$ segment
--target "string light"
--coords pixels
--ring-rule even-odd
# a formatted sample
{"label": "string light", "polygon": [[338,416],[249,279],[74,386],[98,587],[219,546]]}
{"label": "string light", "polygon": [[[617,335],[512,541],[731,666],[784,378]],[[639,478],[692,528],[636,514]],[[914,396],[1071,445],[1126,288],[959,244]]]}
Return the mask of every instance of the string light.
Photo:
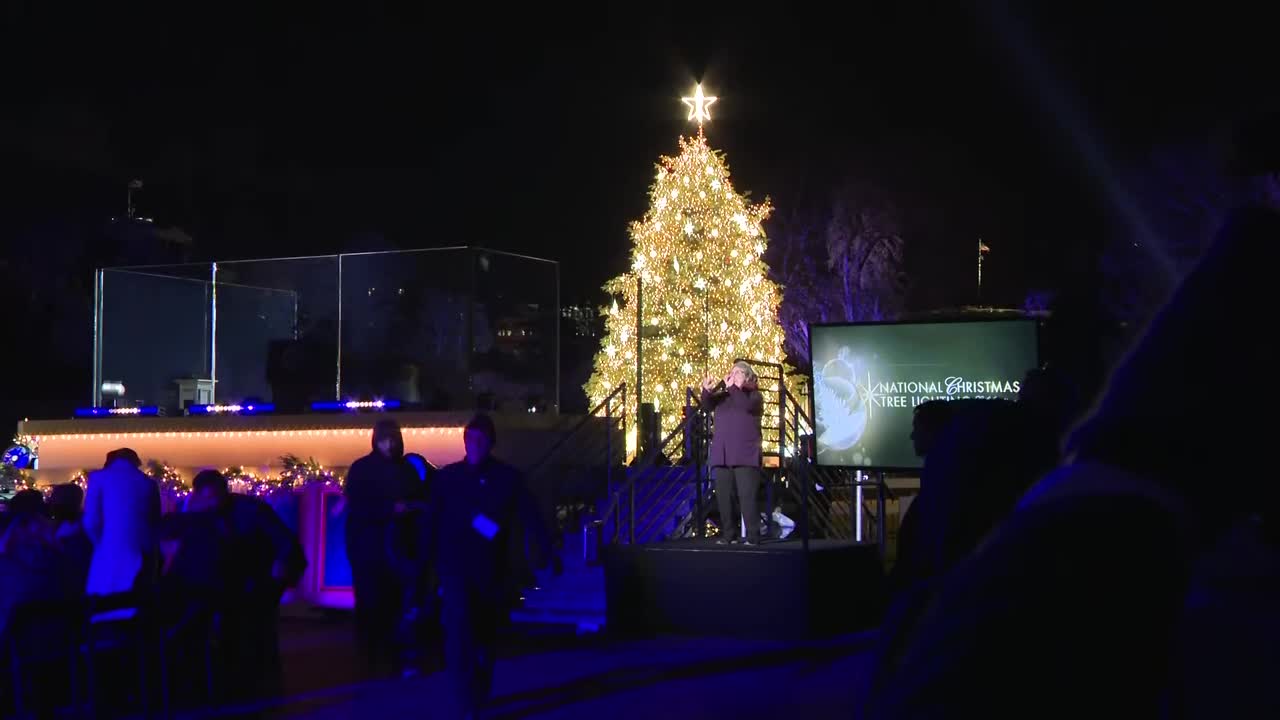
{"label": "string light", "polygon": [[278,485],[279,489],[300,490],[310,485],[316,484],[335,489],[341,489],[344,479],[332,471],[325,468],[313,458],[303,460],[297,456],[291,455],[286,455],[280,458],[281,463],[284,467],[279,476]]}
{"label": "string light", "polygon": [[35,480],[30,471],[16,467],[8,463],[0,463],[0,491],[16,492],[35,488]]}
{"label": "string light", "polygon": [[[701,131],[696,137],[679,139],[680,155],[661,158],[650,194],[651,204],[644,217],[629,226],[634,248],[632,270],[609,281],[604,289],[614,298],[604,314],[607,333],[596,356],[593,375],[584,387],[595,406],[623,382],[627,383],[635,403],[637,278],[643,279],[644,323],[647,327],[643,345],[644,401],[675,409],[683,406],[685,388],[698,386],[703,373],[723,374],[722,363],[738,356],[777,364],[783,361],[783,330],[776,317],[781,294],[762,259],[767,241],[759,229],[772,210],[769,201],[754,205],[733,189],[729,171],[721,153],[709,147]],[[700,85],[685,103],[691,107],[690,120],[710,120],[707,108],[716,98],[703,95]],[[661,419],[664,434],[678,425],[680,412],[669,412]]]}
{"label": "string light", "polygon": [[161,495],[169,498],[174,501],[187,497],[190,493],[190,489],[178,471],[163,461],[149,460],[144,465],[144,472],[158,483]]}
{"label": "string light", "polygon": [[[324,436],[368,436],[372,428],[321,428],[304,430],[199,431],[174,431],[107,433],[60,433],[35,436],[37,443],[45,443],[57,441],[120,440],[143,439],[170,440],[223,438],[234,437],[248,439],[261,437],[286,438],[313,436],[320,432]],[[403,434],[416,436],[423,435],[462,435],[463,427],[413,427],[401,429]]]}
{"label": "string light", "polygon": [[234,466],[221,471],[227,482],[228,488],[231,492],[248,495],[258,495],[262,494],[259,490],[264,481],[254,472],[241,466]]}

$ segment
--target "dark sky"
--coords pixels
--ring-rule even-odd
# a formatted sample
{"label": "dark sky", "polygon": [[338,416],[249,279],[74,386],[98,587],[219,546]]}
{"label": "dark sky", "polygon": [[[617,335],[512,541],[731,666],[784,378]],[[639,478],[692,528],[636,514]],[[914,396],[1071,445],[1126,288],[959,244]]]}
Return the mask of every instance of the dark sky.
{"label": "dark sky", "polygon": [[920,303],[968,301],[974,241],[979,234],[993,247],[988,274],[994,293],[1012,300],[1029,288],[1061,286],[1092,265],[1107,209],[1107,173],[1079,149],[1083,137],[1114,163],[1130,162],[1162,137],[1213,128],[1273,89],[1277,60],[1257,18],[1209,13],[1203,5],[1173,16],[1167,4],[1060,4],[1060,10],[1010,11],[997,4],[961,9],[783,9],[783,4],[628,5],[621,10],[547,11],[539,4],[506,11],[487,3],[436,11],[376,12],[357,2],[328,17],[302,5],[287,14],[268,3],[124,16],[119,9],[8,3],[0,43],[6,101],[0,122],[6,232],[51,215],[106,216],[122,212],[125,181],[138,176],[147,184],[138,201],[142,213],[191,232],[201,258],[231,259],[401,247],[476,244],[562,260],[566,297],[582,296],[623,266],[627,223],[643,214],[653,164],[688,128],[679,99],[698,78],[719,98],[708,133],[726,151],[739,188],[784,205],[850,175],[891,187],[924,229],[908,243]]}

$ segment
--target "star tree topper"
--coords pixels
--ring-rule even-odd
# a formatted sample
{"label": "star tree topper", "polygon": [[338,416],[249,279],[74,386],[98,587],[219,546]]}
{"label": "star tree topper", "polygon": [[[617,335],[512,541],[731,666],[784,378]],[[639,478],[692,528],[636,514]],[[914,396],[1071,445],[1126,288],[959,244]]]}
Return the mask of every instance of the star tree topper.
{"label": "star tree topper", "polygon": [[705,96],[702,89],[701,84],[695,85],[695,92],[693,97],[685,97],[681,98],[682,103],[690,108],[688,120],[692,121],[696,120],[701,128],[704,121],[709,121],[711,118],[709,111],[709,107],[719,99],[715,96]]}

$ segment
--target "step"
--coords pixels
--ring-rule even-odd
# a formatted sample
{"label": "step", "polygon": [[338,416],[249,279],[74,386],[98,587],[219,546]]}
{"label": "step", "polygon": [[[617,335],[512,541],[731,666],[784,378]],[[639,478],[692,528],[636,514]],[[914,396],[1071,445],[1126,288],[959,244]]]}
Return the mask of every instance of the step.
{"label": "step", "polygon": [[605,626],[606,619],[604,612],[583,612],[579,611],[557,612],[534,610],[522,608],[512,611],[510,616],[511,622],[516,624],[531,625],[573,627],[579,633],[597,632]]}

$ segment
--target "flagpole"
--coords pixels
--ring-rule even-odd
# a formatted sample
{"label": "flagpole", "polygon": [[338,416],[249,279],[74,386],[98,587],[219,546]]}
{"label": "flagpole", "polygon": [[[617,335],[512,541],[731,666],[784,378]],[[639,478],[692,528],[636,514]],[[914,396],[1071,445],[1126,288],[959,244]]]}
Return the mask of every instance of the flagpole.
{"label": "flagpole", "polygon": [[981,302],[982,276],[983,244],[981,238],[978,239],[977,256],[977,286],[979,303]]}

